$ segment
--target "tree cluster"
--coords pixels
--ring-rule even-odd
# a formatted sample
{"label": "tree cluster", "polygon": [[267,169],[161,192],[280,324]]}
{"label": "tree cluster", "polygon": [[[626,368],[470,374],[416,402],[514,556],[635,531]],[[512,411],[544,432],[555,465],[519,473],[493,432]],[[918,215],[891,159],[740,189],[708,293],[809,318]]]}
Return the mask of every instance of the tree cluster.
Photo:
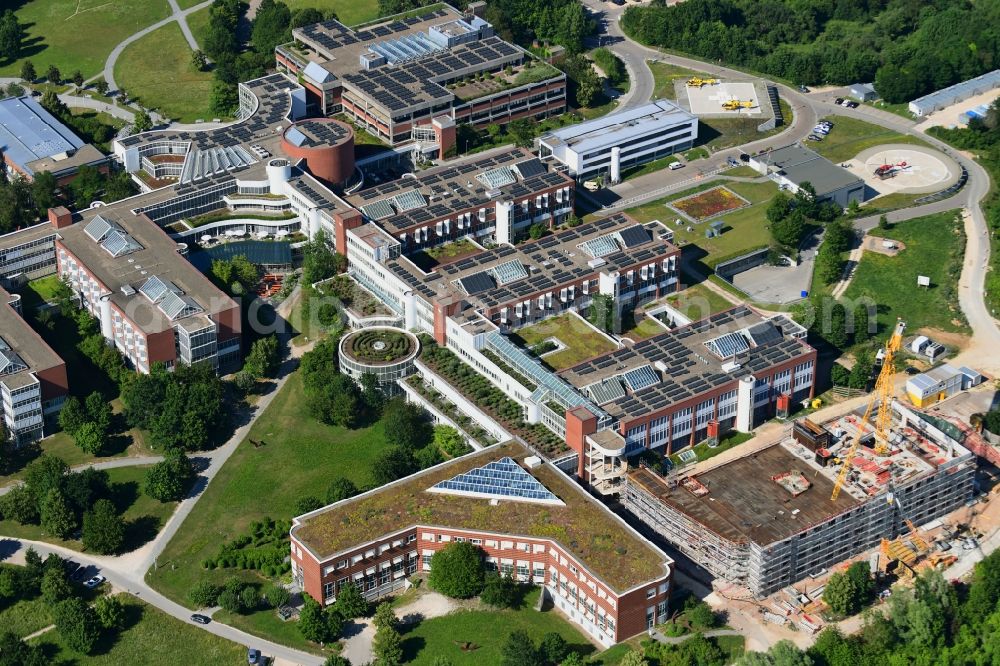
{"label": "tree cluster", "polygon": [[208,448],[227,420],[227,415],[222,406],[225,387],[211,365],[202,363],[191,366],[180,364],[171,373],[161,364],[154,364],[149,374],[130,374],[123,386],[121,395],[127,421],[132,426],[149,431],[154,444],[165,450],[175,449],[189,451]]}
{"label": "tree cluster", "polygon": [[567,57],[558,63],[558,67],[566,73],[568,81],[568,94],[572,96],[577,107],[589,107],[597,101],[602,94],[602,82],[594,69],[590,60],[581,54],[577,54]]}
{"label": "tree cluster", "polygon": [[823,241],[815,259],[815,269],[818,279],[825,285],[831,284],[839,280],[843,272],[844,254],[850,249],[854,232],[849,221],[843,218],[838,218],[827,225]]}
{"label": "tree cluster", "polygon": [[846,84],[874,80],[876,89],[887,102],[904,102],[994,69],[1000,48],[1000,7],[996,3],[912,2],[905,0],[844,0],[836,3],[823,0],[692,0],[668,6],[663,3],[627,8],[621,23],[626,32],[642,42],[690,53],[705,59],[735,64],[803,84]]}
{"label": "tree cluster", "polygon": [[482,593],[485,585],[485,576],[484,553],[479,547],[467,542],[452,542],[434,553],[428,582],[436,591],[453,598],[466,599],[477,596]]}
{"label": "tree cluster", "polygon": [[578,654],[572,652],[568,643],[561,635],[555,632],[546,633],[537,644],[526,631],[520,629],[511,632],[508,636],[501,649],[501,666],[557,666],[571,664],[582,663]]}
{"label": "tree cluster", "polygon": [[347,264],[346,257],[332,250],[326,238],[325,233],[320,232],[315,238],[304,245],[302,249],[303,258],[302,262],[303,278],[306,283],[311,284],[330,278],[347,270]]}
{"label": "tree cluster", "polygon": [[828,605],[833,613],[840,616],[848,616],[856,614],[866,605],[871,602],[874,591],[874,580],[867,562],[855,562],[844,572],[836,572],[830,576],[823,593],[823,599]]}
{"label": "tree cluster", "polygon": [[300,612],[298,626],[303,637],[313,642],[324,643],[334,641],[341,635],[345,622],[367,615],[369,611],[369,605],[357,586],[349,583],[339,590],[334,604],[324,608],[309,596],[305,594],[305,604]]}
{"label": "tree cluster", "polygon": [[246,256],[240,254],[228,259],[213,259],[210,276],[219,288],[232,295],[239,295],[247,293],[257,284],[259,277],[259,270],[257,266],[249,261]]}
{"label": "tree cluster", "polygon": [[220,568],[234,568],[259,571],[266,576],[277,576],[286,573],[290,568],[289,562],[285,562],[288,550],[288,535],[292,521],[284,520],[276,520],[266,517],[260,521],[251,522],[248,531],[222,544],[214,558],[206,559],[202,565],[209,569]]}
{"label": "tree cluster", "polygon": [[278,340],[275,334],[254,340],[244,361],[243,369],[236,376],[235,382],[242,390],[249,390],[261,379],[274,377],[277,372],[280,361],[280,353]]}
{"label": "tree cluster", "polygon": [[180,450],[172,449],[167,451],[163,460],[149,468],[145,475],[143,490],[149,496],[162,502],[180,501],[185,498],[196,477],[196,473],[190,459]]}
{"label": "tree cluster", "polygon": [[110,405],[99,391],[94,391],[82,402],[75,396],[71,396],[66,399],[60,412],[58,419],[60,427],[71,436],[76,444],[84,451],[92,455],[98,455],[102,450],[106,440],[111,431],[112,419],[112,410]]}
{"label": "tree cluster", "polygon": [[0,498],[0,515],[21,524],[39,524],[47,534],[64,539],[71,538],[82,525],[82,540],[85,548],[104,554],[116,553],[123,546],[125,525],[114,504],[107,472],[90,468],[73,473],[61,458],[44,454],[27,466],[23,484],[16,486]]}
{"label": "tree cluster", "polygon": [[24,26],[18,20],[12,9],[6,9],[0,16],[0,61],[8,64],[14,61],[19,57],[22,46],[27,34]]}
{"label": "tree cluster", "polygon": [[627,71],[622,60],[607,48],[601,47],[592,51],[592,56],[594,60],[604,73],[607,80],[613,87],[620,87],[628,82],[628,78]]}

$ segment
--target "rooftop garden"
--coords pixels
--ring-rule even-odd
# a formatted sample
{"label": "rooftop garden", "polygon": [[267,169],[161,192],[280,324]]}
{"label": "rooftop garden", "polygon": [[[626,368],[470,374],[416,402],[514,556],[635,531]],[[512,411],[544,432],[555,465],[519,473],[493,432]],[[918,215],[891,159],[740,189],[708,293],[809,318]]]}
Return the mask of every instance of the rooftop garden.
{"label": "rooftop garden", "polygon": [[376,364],[383,363],[390,363],[405,358],[414,352],[416,343],[410,336],[400,331],[384,328],[371,328],[358,331],[351,334],[344,341],[344,350],[352,357],[359,361]]}
{"label": "rooftop garden", "polygon": [[505,90],[535,83],[559,76],[561,72],[553,66],[543,61],[537,60],[532,60],[525,64],[514,67],[509,66],[500,72],[482,72],[476,75],[471,75],[445,86],[461,100],[467,101],[494,94]]}
{"label": "rooftop garden", "polygon": [[526,424],[523,419],[523,411],[521,405],[507,396],[480,374],[463,362],[450,350],[438,346],[430,336],[422,335],[420,359],[433,371],[443,378],[508,431],[521,437],[541,454],[550,457],[565,453],[568,449],[564,441],[541,424]]}
{"label": "rooftop garden", "polygon": [[481,252],[481,248],[469,239],[463,238],[448,243],[420,250],[409,256],[411,261],[425,272],[430,272],[440,265],[451,263],[465,257]]}
{"label": "rooftop garden", "polygon": [[211,223],[229,220],[238,220],[242,219],[276,221],[277,220],[288,220],[296,218],[296,214],[290,211],[285,211],[273,214],[250,213],[239,211],[231,211],[227,208],[189,218],[186,221],[191,228],[197,228]]}
{"label": "rooftop garden", "polygon": [[528,452],[517,443],[509,442],[411,477],[405,482],[336,506],[305,521],[295,530],[296,536],[325,557],[349,547],[415,524],[437,525],[554,539],[578,557],[603,581],[617,590],[622,591],[663,575],[664,559],[583,493],[564,480],[559,473],[545,465],[529,472],[564,502],[565,506],[544,506],[527,502],[500,502],[495,505],[484,499],[425,492],[434,484],[506,456],[521,460]]}
{"label": "rooftop garden", "polygon": [[729,212],[734,211],[749,205],[747,201],[724,186],[719,186],[672,202],[671,207],[675,208],[696,221],[702,221]]}
{"label": "rooftop garden", "polygon": [[564,345],[563,349],[545,354],[540,358],[543,363],[554,370],[562,370],[578,364],[585,360],[614,350],[616,346],[613,342],[590,326],[579,316],[574,313],[566,313],[520,329],[510,335],[511,340],[528,348],[536,347],[550,338],[556,338]]}
{"label": "rooftop garden", "polygon": [[438,391],[426,385],[420,375],[412,375],[405,380],[414,390],[450,419],[467,435],[484,447],[489,446],[496,443],[496,439],[461,411]]}

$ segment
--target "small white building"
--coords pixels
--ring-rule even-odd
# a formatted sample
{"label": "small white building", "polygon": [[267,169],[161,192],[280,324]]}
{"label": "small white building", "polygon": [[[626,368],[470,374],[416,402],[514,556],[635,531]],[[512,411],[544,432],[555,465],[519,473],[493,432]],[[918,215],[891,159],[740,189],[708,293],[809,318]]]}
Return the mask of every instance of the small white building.
{"label": "small white building", "polygon": [[698,135],[698,118],[668,100],[658,100],[648,104],[585,122],[561,128],[543,135],[539,140],[539,157],[554,159],[568,167],[570,173],[578,179],[604,174],[613,182],[620,181],[622,169],[635,166],[691,148]]}
{"label": "small white building", "polygon": [[950,365],[945,364],[909,379],[906,384],[907,395],[912,403],[918,407],[925,407],[958,393],[964,388],[968,379],[964,373]]}

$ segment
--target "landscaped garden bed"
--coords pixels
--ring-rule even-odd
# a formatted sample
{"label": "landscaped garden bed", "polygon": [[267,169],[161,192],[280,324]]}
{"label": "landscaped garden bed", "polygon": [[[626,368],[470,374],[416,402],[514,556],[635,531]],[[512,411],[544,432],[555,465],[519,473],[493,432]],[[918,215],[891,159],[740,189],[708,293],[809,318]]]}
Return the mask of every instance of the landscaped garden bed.
{"label": "landscaped garden bed", "polygon": [[699,222],[721,214],[737,210],[749,206],[750,202],[726,187],[720,186],[693,195],[688,197],[673,201],[670,206],[692,219]]}
{"label": "landscaped garden bed", "polygon": [[404,358],[412,354],[415,348],[415,343],[410,336],[402,332],[386,328],[366,329],[353,333],[347,337],[344,343],[344,351],[357,360],[372,363],[390,363]]}
{"label": "landscaped garden bed", "polygon": [[427,386],[420,375],[412,375],[405,380],[415,391],[456,424],[466,434],[482,446],[487,447],[497,442],[496,438],[463,413],[450,401],[442,394],[431,387]]}

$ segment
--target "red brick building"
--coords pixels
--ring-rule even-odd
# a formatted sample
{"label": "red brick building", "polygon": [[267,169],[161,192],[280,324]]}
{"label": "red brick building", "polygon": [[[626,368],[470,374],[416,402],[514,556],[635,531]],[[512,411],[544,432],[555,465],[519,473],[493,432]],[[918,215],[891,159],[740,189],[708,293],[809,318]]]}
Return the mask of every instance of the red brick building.
{"label": "red brick building", "polygon": [[[380,488],[296,518],[290,533],[293,576],[305,592],[323,604],[332,603],[346,584],[358,585],[369,599],[401,590],[411,575],[431,570],[434,553],[454,541],[467,541],[481,548],[487,567],[543,587],[551,603],[592,638],[609,646],[667,619],[672,569],[672,560],[590,496],[554,466],[526,458],[530,452],[513,442],[473,453]],[[479,485],[496,472],[513,474],[531,488],[531,497],[517,496],[503,486]]]}

